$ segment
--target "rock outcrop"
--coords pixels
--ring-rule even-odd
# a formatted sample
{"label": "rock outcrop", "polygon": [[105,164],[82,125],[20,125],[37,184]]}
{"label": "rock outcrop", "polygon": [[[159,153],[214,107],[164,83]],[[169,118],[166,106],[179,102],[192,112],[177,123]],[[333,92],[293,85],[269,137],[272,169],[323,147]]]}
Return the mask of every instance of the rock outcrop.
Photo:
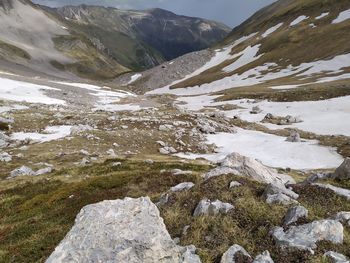
{"label": "rock outcrop", "polygon": [[339,179],[350,179],[350,158],[346,158],[342,164],[337,168],[333,176],[334,178]]}
{"label": "rock outcrop", "polygon": [[220,263],[236,263],[235,258],[237,255],[239,253],[250,261],[252,260],[251,256],[248,253],[244,248],[236,244],[232,246],[223,254]]}
{"label": "rock outcrop", "polygon": [[295,182],[293,178],[287,175],[280,174],[274,169],[264,166],[262,163],[255,159],[243,156],[237,153],[232,153],[220,162],[218,167],[210,171],[203,176],[206,180],[213,177],[222,175],[227,174],[232,174],[236,175],[245,176],[257,181],[268,184],[271,184],[284,189],[286,184],[294,184]]}
{"label": "rock outcrop", "polygon": [[286,231],[281,227],[277,227],[272,230],[271,233],[277,245],[283,248],[293,248],[303,250],[307,250],[313,253],[316,247],[316,243],[320,241],[329,241],[335,244],[343,244],[343,228],[342,224],[335,220],[321,220],[319,221],[315,221],[311,223],[299,226],[293,226]]}
{"label": "rock outcrop", "polygon": [[349,259],[345,256],[342,254],[333,251],[329,251],[325,253],[323,257],[327,259],[329,263],[350,263]]}
{"label": "rock outcrop", "polygon": [[141,262],[148,263],[159,262],[200,263],[200,258],[194,254],[194,246],[184,248],[176,245],[168,233],[157,208],[148,197],[137,198],[139,199],[126,198],[122,200],[106,201],[84,207],[77,216],[73,227],[51,255],[46,262],[48,263],[65,262],[122,262],[137,263]]}
{"label": "rock outcrop", "polygon": [[301,218],[306,218],[308,215],[308,211],[305,207],[301,206],[297,206],[290,208],[287,212],[284,218],[283,223],[284,226],[287,226],[296,222]]}
{"label": "rock outcrop", "polygon": [[212,215],[216,215],[220,213],[224,213],[223,214],[227,213],[231,210],[235,208],[234,207],[233,205],[228,203],[224,203],[218,200],[214,201],[211,201],[207,199],[202,199],[198,204],[194,211],[193,216]]}

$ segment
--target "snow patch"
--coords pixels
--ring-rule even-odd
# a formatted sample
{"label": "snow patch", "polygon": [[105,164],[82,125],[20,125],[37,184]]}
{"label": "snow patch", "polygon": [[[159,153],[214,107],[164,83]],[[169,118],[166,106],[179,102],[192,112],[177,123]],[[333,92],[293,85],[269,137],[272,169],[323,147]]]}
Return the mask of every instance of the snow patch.
{"label": "snow patch", "polygon": [[211,161],[216,162],[223,159],[229,154],[236,152],[242,155],[260,160],[264,164],[271,167],[282,168],[289,168],[302,170],[323,169],[338,167],[342,163],[343,159],[340,155],[336,153],[335,149],[318,145],[318,142],[314,140],[308,140],[298,143],[287,142],[285,137],[278,136],[256,131],[237,129],[237,133],[233,134],[227,133],[222,133],[207,135],[207,143],[219,146],[218,153],[212,154],[180,154],[180,157],[193,159],[202,157]]}
{"label": "snow patch", "polygon": [[226,72],[232,72],[254,61],[258,59],[263,55],[261,53],[258,57],[257,55],[259,51],[259,49],[261,45],[256,45],[254,46],[249,46],[241,52],[236,54],[235,54],[233,58],[239,57],[237,60],[230,65],[224,68],[223,70]]}
{"label": "snow patch", "polygon": [[263,38],[265,38],[280,28],[283,24],[284,23],[280,23],[276,25],[277,26],[272,27],[269,29],[263,34],[262,35]]}
{"label": "snow patch", "polygon": [[46,86],[38,85],[25,82],[8,79],[0,78],[0,86],[1,84],[0,93],[0,99],[15,101],[22,102],[35,103],[39,103],[51,105],[56,104],[65,105],[65,101],[48,97],[42,91],[49,90],[59,90],[57,89]]}
{"label": "snow patch", "polygon": [[135,75],[131,76],[130,81],[126,84],[129,85],[135,82],[140,78],[142,77],[142,74],[138,73],[139,74],[133,74]]}
{"label": "snow patch", "polygon": [[295,26],[299,24],[301,22],[309,18],[308,16],[303,15],[301,16],[300,16],[290,23],[290,26]]}
{"label": "snow patch", "polygon": [[336,19],[332,21],[332,24],[335,24],[343,22],[349,19],[350,19],[350,9],[349,9],[347,10],[346,10],[340,13]]}
{"label": "snow patch", "polygon": [[14,133],[11,135],[11,139],[14,140],[24,141],[28,139],[29,139],[35,142],[42,143],[51,141],[61,139],[70,135],[72,126],[64,125],[62,126],[50,126],[46,128],[43,132],[44,133],[30,133],[20,132]]}
{"label": "snow patch", "polygon": [[319,16],[314,19],[319,20],[329,15],[331,13],[327,12],[324,12],[326,13],[323,13]]}

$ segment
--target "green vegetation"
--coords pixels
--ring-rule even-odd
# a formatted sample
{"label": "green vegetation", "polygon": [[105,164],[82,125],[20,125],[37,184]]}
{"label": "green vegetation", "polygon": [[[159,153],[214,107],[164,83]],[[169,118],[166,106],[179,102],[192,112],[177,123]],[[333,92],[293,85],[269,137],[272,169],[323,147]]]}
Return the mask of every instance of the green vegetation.
{"label": "green vegetation", "polygon": [[[195,164],[159,161],[153,164],[147,164],[142,161],[122,159],[116,159],[89,166],[61,170],[47,177],[31,182],[13,184],[9,183],[9,187],[0,191],[0,230],[0,262],[43,262],[73,225],[75,217],[83,206],[104,200],[119,199],[127,196],[131,197],[150,196],[154,202],[171,187],[179,183],[192,181],[197,185],[189,191],[171,194],[168,203],[159,209],[172,238],[181,237],[181,245],[194,244],[198,249],[198,253],[204,263],[219,262],[221,255],[232,245],[236,243],[241,245],[254,256],[266,249],[270,251],[275,262],[322,262],[322,254],[331,249],[349,256],[350,229],[345,228],[345,240],[343,245],[335,246],[326,242],[320,243],[315,256],[303,252],[283,251],[276,247],[273,240],[268,234],[272,227],[280,225],[288,207],[266,204],[261,196],[266,186],[243,177],[229,175],[213,178],[205,182],[198,176],[208,170],[208,166]],[[309,218],[297,222],[301,224],[328,217],[340,211],[350,211],[350,203],[330,191],[311,186],[299,186],[294,189],[300,195],[299,202],[309,210]],[[192,217],[193,210],[199,201],[205,197],[235,204],[235,209],[227,215],[212,216]],[[173,175],[168,171],[176,168],[195,171],[192,175]],[[243,186],[233,189],[227,188],[232,180],[239,181]],[[190,225],[186,235],[182,236],[183,227]],[[121,162],[121,166],[113,167],[112,162]]]}

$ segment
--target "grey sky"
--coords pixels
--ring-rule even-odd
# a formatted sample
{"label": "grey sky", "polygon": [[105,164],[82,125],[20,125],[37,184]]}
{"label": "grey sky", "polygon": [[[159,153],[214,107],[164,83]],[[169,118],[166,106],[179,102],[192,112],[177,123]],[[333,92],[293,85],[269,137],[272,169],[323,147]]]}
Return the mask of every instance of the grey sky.
{"label": "grey sky", "polygon": [[276,0],[32,0],[33,2],[54,7],[66,5],[78,5],[82,3],[115,7],[123,9],[147,9],[157,7],[169,10],[177,14],[183,15],[200,17],[219,21],[233,27],[238,25],[259,9],[275,1]]}

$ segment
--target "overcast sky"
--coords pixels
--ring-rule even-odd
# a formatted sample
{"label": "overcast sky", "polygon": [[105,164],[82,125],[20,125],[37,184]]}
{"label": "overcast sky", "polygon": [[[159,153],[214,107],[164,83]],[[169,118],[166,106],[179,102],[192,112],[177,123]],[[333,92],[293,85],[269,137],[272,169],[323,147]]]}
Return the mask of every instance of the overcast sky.
{"label": "overcast sky", "polygon": [[169,10],[177,14],[200,17],[214,20],[222,22],[232,27],[237,26],[255,12],[261,8],[275,1],[273,0],[32,0],[33,2],[54,7],[66,5],[78,5],[82,3],[115,7],[123,9],[147,9],[157,7]]}

